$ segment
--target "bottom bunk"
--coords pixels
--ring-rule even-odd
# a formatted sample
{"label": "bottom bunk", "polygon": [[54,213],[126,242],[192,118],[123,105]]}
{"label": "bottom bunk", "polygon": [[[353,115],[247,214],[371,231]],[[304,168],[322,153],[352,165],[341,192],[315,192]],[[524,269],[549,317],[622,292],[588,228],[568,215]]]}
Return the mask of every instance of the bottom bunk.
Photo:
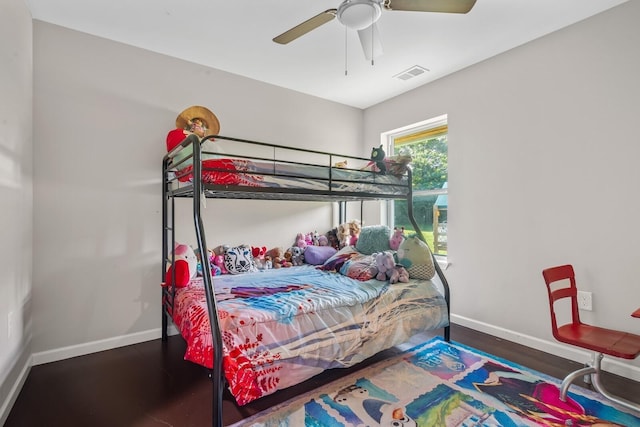
{"label": "bottom bunk", "polygon": [[[276,391],[299,383],[327,369],[352,366],[383,350],[405,342],[419,332],[447,327],[449,322],[447,301],[435,281],[415,279],[391,284],[362,274],[367,268],[366,255],[353,264],[350,272],[341,267],[336,272],[323,270],[323,266],[306,265],[234,275],[214,276],[213,283],[223,346],[223,373],[230,391],[240,406]],[[185,359],[209,368],[213,366],[212,334],[208,316],[205,288],[201,279],[195,279],[186,287],[176,290],[170,315],[187,343]],[[345,257],[353,259],[357,252],[353,250],[346,255],[341,251],[343,262]],[[359,280],[351,278],[354,268]]]}

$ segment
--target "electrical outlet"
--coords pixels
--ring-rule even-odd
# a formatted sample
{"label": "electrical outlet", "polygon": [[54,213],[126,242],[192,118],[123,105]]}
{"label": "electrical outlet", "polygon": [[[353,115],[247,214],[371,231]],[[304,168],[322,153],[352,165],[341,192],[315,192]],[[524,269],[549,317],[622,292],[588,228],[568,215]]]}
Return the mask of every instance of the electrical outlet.
{"label": "electrical outlet", "polygon": [[592,293],[590,292],[582,291],[578,291],[577,295],[578,307],[579,309],[588,311],[592,311]]}

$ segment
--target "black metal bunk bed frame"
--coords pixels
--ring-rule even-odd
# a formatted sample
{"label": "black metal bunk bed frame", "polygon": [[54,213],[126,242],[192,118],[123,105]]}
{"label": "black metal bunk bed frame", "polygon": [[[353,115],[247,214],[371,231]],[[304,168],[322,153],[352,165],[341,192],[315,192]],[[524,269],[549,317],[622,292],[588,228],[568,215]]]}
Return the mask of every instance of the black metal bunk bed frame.
{"label": "black metal bunk bed frame", "polygon": [[[372,200],[406,200],[408,216],[419,238],[427,243],[413,215],[412,172],[410,167],[406,167],[407,181],[407,194],[385,193],[350,192],[332,190],[332,184],[338,181],[332,177],[335,159],[354,159],[360,161],[368,161],[369,159],[320,151],[289,147],[280,145],[215,135],[200,139],[193,133],[163,157],[163,179],[162,183],[163,213],[162,279],[164,283],[167,263],[175,262],[173,251],[168,249],[175,247],[175,198],[191,198],[193,202],[193,218],[200,259],[207,259],[207,245],[201,213],[202,198],[257,199],[300,201],[316,201],[339,202],[339,221],[344,222],[346,218],[346,202]],[[202,182],[202,155],[201,144],[208,139],[217,139],[271,148],[274,156],[270,158],[231,154],[227,156],[252,160],[257,160],[311,167],[319,167],[315,164],[279,160],[275,158],[276,150],[295,151],[328,157],[328,164],[324,166],[329,173],[326,190],[311,190],[303,188],[280,188],[209,184]],[[216,357],[223,353],[217,307],[209,262],[203,262],[202,267],[209,322],[211,326],[213,353],[213,368],[210,374],[213,390],[212,426],[222,426],[222,405],[225,381],[222,370],[222,357]],[[178,163],[172,163],[174,155],[189,145],[193,145],[192,164],[192,181],[190,185],[175,185],[180,175],[175,172],[188,158]],[[168,337],[168,320],[172,313],[175,294],[175,277],[172,277],[173,287],[162,287],[162,340],[166,341]],[[434,267],[442,285],[447,307],[447,317],[450,318],[450,292],[448,283],[435,257],[433,257]],[[450,341],[450,325],[444,327],[444,340]],[[378,172],[371,172],[373,178]],[[224,172],[229,170],[218,170]]]}

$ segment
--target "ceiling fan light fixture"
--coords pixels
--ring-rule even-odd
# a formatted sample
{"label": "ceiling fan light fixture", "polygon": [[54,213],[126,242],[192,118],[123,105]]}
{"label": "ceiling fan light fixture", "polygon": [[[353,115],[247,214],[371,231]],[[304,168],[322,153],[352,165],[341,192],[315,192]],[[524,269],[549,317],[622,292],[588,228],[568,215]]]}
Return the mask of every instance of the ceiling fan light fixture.
{"label": "ceiling fan light fixture", "polygon": [[374,0],[346,0],[337,8],[337,17],[340,22],[347,27],[354,30],[360,30],[369,27],[379,19],[381,15],[381,7],[379,3]]}

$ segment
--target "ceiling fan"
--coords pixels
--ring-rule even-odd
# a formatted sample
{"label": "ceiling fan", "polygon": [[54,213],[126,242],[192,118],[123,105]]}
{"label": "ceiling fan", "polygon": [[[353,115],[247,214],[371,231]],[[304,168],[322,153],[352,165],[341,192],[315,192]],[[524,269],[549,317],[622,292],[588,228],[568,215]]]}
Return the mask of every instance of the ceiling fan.
{"label": "ceiling fan", "polygon": [[470,11],[477,0],[345,0],[335,9],[329,9],[311,18],[275,37],[273,41],[280,44],[287,44],[307,33],[336,18],[346,27],[357,31],[366,57],[372,59],[382,53],[382,48],[379,38],[376,23],[380,17],[383,9],[393,11],[439,12],[446,13],[466,13]]}

